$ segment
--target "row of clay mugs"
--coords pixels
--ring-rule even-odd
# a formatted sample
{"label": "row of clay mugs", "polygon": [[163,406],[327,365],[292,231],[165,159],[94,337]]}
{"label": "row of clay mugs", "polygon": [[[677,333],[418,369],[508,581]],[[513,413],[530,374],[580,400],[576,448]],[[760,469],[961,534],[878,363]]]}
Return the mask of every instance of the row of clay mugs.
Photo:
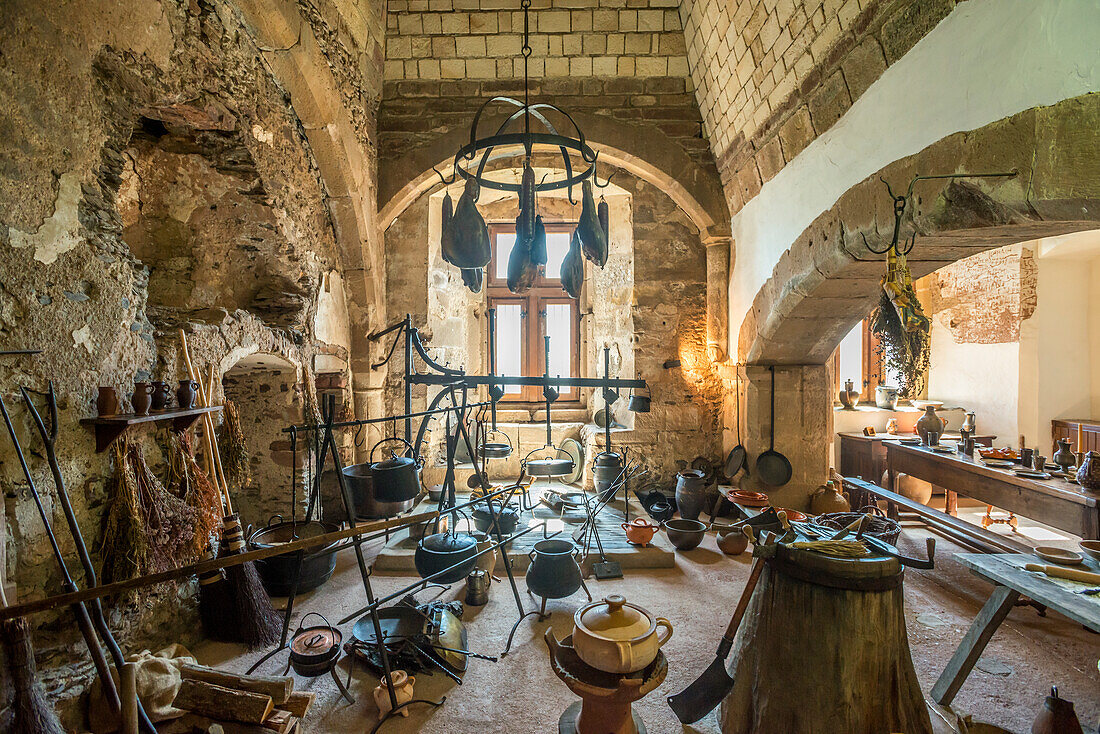
{"label": "row of clay mugs", "polygon": [[[134,414],[140,416],[148,415],[151,408],[153,411],[165,410],[168,406],[170,391],[168,383],[159,381],[151,382],[137,381],[131,398]],[[119,409],[119,401],[116,389],[110,386],[100,386],[98,390],[97,405],[98,416],[104,417],[116,415]],[[176,395],[180,411],[193,408],[198,394],[198,382],[191,380],[181,380]]]}

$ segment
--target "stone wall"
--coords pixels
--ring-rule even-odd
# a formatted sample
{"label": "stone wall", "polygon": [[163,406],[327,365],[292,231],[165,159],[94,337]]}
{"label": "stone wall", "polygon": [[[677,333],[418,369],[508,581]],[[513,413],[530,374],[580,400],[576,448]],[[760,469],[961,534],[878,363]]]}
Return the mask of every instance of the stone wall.
{"label": "stone wall", "polygon": [[[680,17],[676,9],[677,0],[640,0],[628,3],[623,0],[533,0],[530,16],[530,44],[533,52],[527,66],[530,77],[642,77],[687,76],[688,68]],[[523,76],[522,40],[523,14],[517,1],[489,0],[388,0],[385,76],[386,80],[433,79],[511,79]]]}
{"label": "stone wall", "polygon": [[[81,527],[96,562],[112,466],[111,453],[96,454],[92,433],[77,421],[94,414],[97,385],[115,385],[127,410],[134,380],[184,378],[178,347],[178,327],[187,329],[196,368],[215,367],[215,381],[243,356],[260,351],[306,366],[320,353],[348,365],[348,345],[322,343],[313,333],[348,334],[346,299],[327,296],[323,315],[317,307],[325,276],[341,284],[348,251],[339,246],[333,203],[297,108],[261,51],[235,4],[208,1],[117,2],[62,7],[32,2],[5,3],[0,13],[6,30],[0,38],[0,127],[10,132],[0,139],[0,340],[6,348],[40,348],[44,353],[32,358],[4,358],[0,382],[36,478],[67,558],[76,559],[25,412],[12,397],[19,385],[43,390],[51,379],[59,393],[61,466]],[[23,600],[59,592],[58,572],[9,440],[0,441],[1,478],[7,529],[5,578]],[[111,625],[127,652],[197,639],[192,583],[133,594],[111,604]],[[83,730],[76,698],[90,678],[90,666],[66,610],[34,617],[40,670],[53,698],[65,707],[67,729]],[[341,47],[357,60],[361,54],[345,21],[327,3],[299,4],[330,53]],[[372,139],[375,98],[365,95],[370,85],[349,85],[364,141]],[[164,473],[153,428],[134,430],[156,472]],[[373,183],[373,165],[357,172]]]}
{"label": "stone wall", "polygon": [[766,183],[812,141],[827,131],[879,76],[952,10],[958,0],[762,0],[730,3],[719,0],[684,0],[680,5],[693,83],[726,191],[731,213],[736,214]]}

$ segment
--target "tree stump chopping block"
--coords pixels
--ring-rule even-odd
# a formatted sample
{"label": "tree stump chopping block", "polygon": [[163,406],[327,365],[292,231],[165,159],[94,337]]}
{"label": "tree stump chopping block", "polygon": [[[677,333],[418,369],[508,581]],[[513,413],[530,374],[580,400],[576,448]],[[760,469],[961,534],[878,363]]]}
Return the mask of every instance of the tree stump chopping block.
{"label": "tree stump chopping block", "polygon": [[896,559],[885,557],[841,559],[779,545],[776,558],[768,560],[734,644],[728,668],[735,685],[720,705],[718,717],[723,734],[835,734],[932,733],[931,722],[911,659],[903,610],[902,570]]}

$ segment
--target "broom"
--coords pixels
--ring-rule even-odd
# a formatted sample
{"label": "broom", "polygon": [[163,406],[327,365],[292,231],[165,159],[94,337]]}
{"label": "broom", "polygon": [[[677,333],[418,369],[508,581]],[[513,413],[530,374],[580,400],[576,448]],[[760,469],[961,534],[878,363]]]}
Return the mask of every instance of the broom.
{"label": "broom", "polygon": [[[218,640],[243,642],[251,648],[271,645],[279,641],[281,630],[280,621],[263,587],[254,563],[250,562],[227,569],[224,582],[212,574],[200,578],[200,612],[208,635]],[[219,457],[211,414],[206,412],[203,416],[203,441],[210,479],[218,490],[224,507],[222,549],[224,554],[236,554],[242,552],[244,541],[239,517],[234,511]],[[185,334],[181,328],[180,338],[189,378],[199,383],[199,407],[209,407],[213,393],[213,365],[208,387],[195,371],[190,355]]]}
{"label": "broom", "polygon": [[[0,730],[14,734],[65,734],[54,709],[47,699],[37,676],[33,647],[26,619],[21,617],[0,622],[0,644],[5,662],[6,677],[11,683],[13,694],[5,721],[0,721]],[[9,606],[0,582],[0,606]]]}

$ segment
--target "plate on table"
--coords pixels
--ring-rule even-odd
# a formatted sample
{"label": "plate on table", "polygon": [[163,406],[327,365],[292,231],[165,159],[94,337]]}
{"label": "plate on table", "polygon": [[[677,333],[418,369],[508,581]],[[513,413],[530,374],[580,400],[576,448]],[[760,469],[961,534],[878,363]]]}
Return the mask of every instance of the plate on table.
{"label": "plate on table", "polygon": [[899,440],[900,445],[911,446],[917,446],[921,445],[921,440],[918,438],[903,438]]}
{"label": "plate on table", "polygon": [[1041,546],[1034,548],[1033,552],[1041,559],[1048,562],[1064,565],[1077,565],[1083,563],[1083,556],[1075,552],[1052,546]]}
{"label": "plate on table", "polygon": [[1052,477],[1049,473],[1023,469],[1015,469],[1014,474],[1022,478],[1039,479],[1048,479]]}
{"label": "plate on table", "polygon": [[941,445],[936,445],[932,447],[933,451],[937,453],[948,454],[952,454],[956,453],[957,448],[953,446]]}
{"label": "plate on table", "polygon": [[731,490],[726,496],[729,501],[747,507],[767,507],[770,503],[769,499],[766,494],[757,492],[750,492],[739,490]]}
{"label": "plate on table", "polygon": [[985,466],[992,468],[1007,469],[1011,469],[1018,466],[1013,461],[1002,459],[983,459],[982,462]]}

